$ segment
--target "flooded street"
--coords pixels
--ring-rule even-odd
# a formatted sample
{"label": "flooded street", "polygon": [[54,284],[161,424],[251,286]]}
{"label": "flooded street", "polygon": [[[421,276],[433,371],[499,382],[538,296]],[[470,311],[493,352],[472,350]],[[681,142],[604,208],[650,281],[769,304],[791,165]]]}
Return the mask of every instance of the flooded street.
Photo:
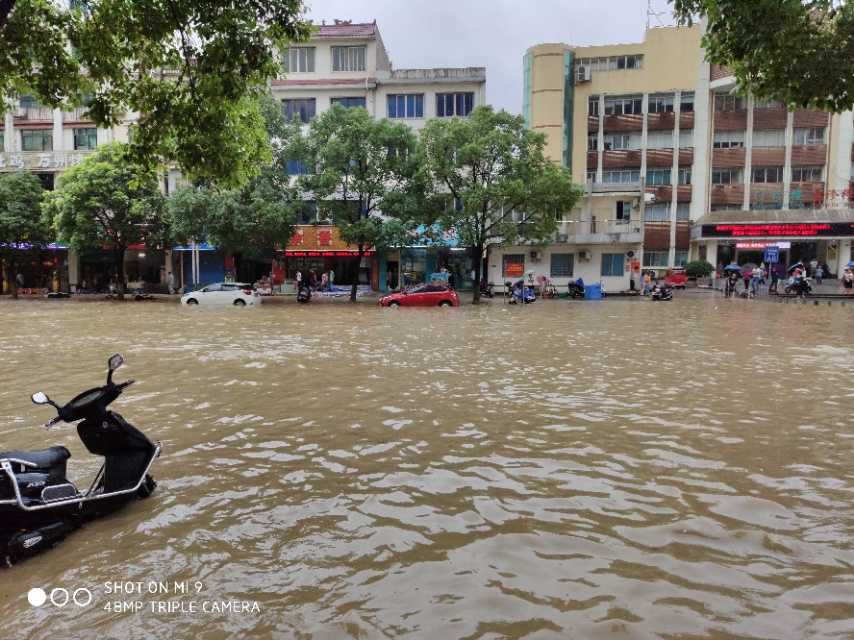
{"label": "flooded street", "polygon": [[[541,302],[526,308],[493,305],[449,310],[383,310],[367,304],[268,305],[256,310],[184,308],[169,303],[1,302],[0,450],[65,445],[72,451],[69,474],[84,487],[99,468],[67,424],[47,434],[40,426],[55,413],[30,403],[29,394],[41,389],[60,402],[102,382],[108,355],[121,351],[127,364],[116,376],[138,380],[112,407],[165,448],[152,471],[159,484],[153,497],[86,526],[49,551],[0,573],[0,625],[8,638],[370,638],[405,636],[417,638],[854,638],[854,307],[681,298],[671,304],[613,300],[601,303]],[[222,614],[105,611],[110,581],[199,581],[207,600],[257,601],[261,612]],[[89,588],[95,595],[90,607],[29,607],[25,592],[35,587]],[[192,599],[171,593],[160,600]]]}

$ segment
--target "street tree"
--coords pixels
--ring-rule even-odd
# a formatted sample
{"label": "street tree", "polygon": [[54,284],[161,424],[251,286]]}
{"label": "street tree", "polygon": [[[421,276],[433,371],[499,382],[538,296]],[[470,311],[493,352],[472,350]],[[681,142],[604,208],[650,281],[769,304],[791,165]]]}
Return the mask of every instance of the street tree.
{"label": "street tree", "polygon": [[526,128],[521,117],[484,106],[476,108],[467,118],[435,119],[427,123],[421,134],[421,145],[424,158],[423,170],[426,174],[425,208],[428,226],[437,224],[445,230],[455,229],[461,243],[472,248],[475,274],[473,301],[479,303],[482,259],[486,248],[525,242],[546,242],[556,233],[559,214],[572,208],[582,193],[567,170],[551,162],[544,154],[545,136]]}
{"label": "street tree", "polygon": [[111,143],[100,147],[95,153],[64,173],[55,190],[48,195],[44,207],[47,218],[55,229],[60,240],[78,250],[109,248],[112,252],[117,282],[118,298],[123,299],[125,290],[125,276],[124,259],[128,246],[140,243],[153,247],[163,243],[163,197],[159,191],[156,171],[146,166],[137,165],[129,154],[127,145]]}
{"label": "street tree", "polygon": [[[373,118],[364,108],[345,108],[339,105],[334,106],[313,120],[307,133],[296,136],[288,147],[291,157],[299,158],[310,172],[300,176],[297,184],[305,197],[314,199],[339,229],[341,239],[357,248],[354,271],[358,274],[358,266],[366,252],[372,247],[378,250],[390,246],[401,246],[406,228],[414,218],[414,200],[409,194],[417,174],[417,138],[410,128],[402,124]],[[350,297],[351,301],[356,301],[357,281],[354,277]]]}
{"label": "street tree", "polygon": [[41,209],[43,192],[40,180],[33,174],[25,172],[0,174],[0,262],[6,267],[5,280],[9,283],[12,297],[16,299],[18,295],[16,278],[18,264],[21,256],[27,256],[31,250],[41,248],[52,240],[51,228],[43,222]]}
{"label": "street tree", "polygon": [[819,108],[839,112],[854,107],[854,3],[844,0],[672,0],[675,13],[681,23],[688,24],[702,16],[707,22],[703,43],[709,61],[732,69],[737,79],[740,90],[764,99],[777,99],[794,106]]}
{"label": "street tree", "polygon": [[291,42],[307,39],[312,25],[303,19],[303,0],[280,0],[233,2],[225,0],[170,0],[166,2],[139,2],[132,0],[89,0],[67,4],[47,0],[0,0],[0,95],[31,95],[50,107],[86,105],[88,116],[101,126],[111,126],[121,121],[129,111],[141,114],[133,136],[133,152],[139,163],[154,162],[161,158],[177,161],[186,174],[235,185],[249,178],[245,169],[257,166],[252,157],[264,148],[259,146],[262,119],[252,98],[266,91],[268,81],[280,72],[280,53]]}

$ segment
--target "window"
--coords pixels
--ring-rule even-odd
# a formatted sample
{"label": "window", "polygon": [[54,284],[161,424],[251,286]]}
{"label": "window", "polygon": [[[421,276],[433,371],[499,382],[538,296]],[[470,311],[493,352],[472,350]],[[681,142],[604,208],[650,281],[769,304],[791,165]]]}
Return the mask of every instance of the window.
{"label": "window", "polygon": [[301,122],[306,123],[310,122],[315,116],[316,106],[316,102],[315,98],[310,98],[306,99],[286,99],[282,101],[283,107],[283,114],[286,120],[290,121],[297,117]]}
{"label": "window", "polygon": [[605,71],[631,69],[638,69],[642,67],[643,55],[637,54],[626,55],[592,58],[580,58],[577,64],[588,66],[595,71]]}
{"label": "window", "polygon": [[693,141],[693,129],[680,129],[679,136],[679,148],[691,148],[694,146]]}
{"label": "window", "polygon": [[97,146],[97,129],[93,127],[87,128],[78,128],[73,130],[74,148],[76,150],[94,150]]}
{"label": "window", "polygon": [[648,99],[648,113],[658,113],[673,112],[674,108],[674,98],[673,94],[669,94],[665,95],[651,95]]}
{"label": "window", "polygon": [[818,166],[809,166],[807,167],[792,167],[792,182],[822,182],[822,167]]}
{"label": "window", "polygon": [[28,95],[21,95],[19,101],[20,107],[26,109],[32,109],[37,108],[41,106],[38,101],[34,96]]}
{"label": "window", "polygon": [[672,131],[649,131],[647,137],[647,149],[658,149],[673,148],[673,132]]}
{"label": "window", "polygon": [[617,201],[615,204],[615,220],[619,223],[629,223],[631,218],[632,204],[630,201]]}
{"label": "window", "polygon": [[395,94],[387,96],[387,114],[389,118],[423,118],[423,114],[424,94]]}
{"label": "window", "polygon": [[688,250],[681,250],[677,249],[675,252],[674,266],[683,267],[687,264],[688,260]]}
{"label": "window", "polygon": [[691,167],[678,168],[678,185],[691,185]]}
{"label": "window", "polygon": [[633,143],[631,134],[606,134],[604,137],[604,150],[616,150],[635,149],[639,147],[639,144]]}
{"label": "window", "polygon": [[437,107],[436,112],[438,117],[467,116],[472,111],[474,94],[473,92],[461,92],[459,93],[436,93]]}
{"label": "window", "polygon": [[309,169],[308,165],[299,160],[288,160],[286,163],[286,171],[287,175],[307,175],[311,173]]}
{"label": "window", "polygon": [[588,170],[586,173],[586,182],[589,183],[594,183],[596,180],[596,170]]}
{"label": "window", "polygon": [[587,147],[588,151],[598,151],[598,134],[588,134],[588,142]]}
{"label": "window", "polygon": [[824,144],[824,127],[816,127],[814,128],[798,128],[794,130],[794,139],[793,144],[798,145],[811,145]]}
{"label": "window", "polygon": [[631,183],[640,181],[640,171],[637,169],[617,169],[615,170],[607,170],[603,172],[602,183],[620,184]]}
{"label": "window", "polygon": [[364,71],[366,67],[366,46],[334,46],[331,48],[333,61],[332,70],[336,72],[345,72]]}
{"label": "window", "polygon": [[744,109],[744,105],[743,98],[739,96],[724,94],[715,94],[715,111],[735,111]]}
{"label": "window", "polygon": [[709,207],[711,211],[738,211],[742,210],[742,205],[738,204],[713,204]]}
{"label": "window", "polygon": [[293,47],[284,50],[283,55],[283,70],[287,73],[306,73],[315,71],[315,47]]}
{"label": "window", "polygon": [[690,203],[677,203],[676,218],[678,220],[690,220]]}
{"label": "window", "polygon": [[630,96],[628,97],[614,97],[605,99],[605,115],[639,114],[642,114],[642,99],[637,96]]}
{"label": "window", "polygon": [[783,103],[777,100],[761,99],[754,99],[754,109],[781,109],[784,107]]}
{"label": "window", "polygon": [[42,130],[21,130],[22,151],[50,151],[53,149],[52,140],[52,132],[49,128]]}
{"label": "window", "polygon": [[644,251],[643,258],[643,267],[667,267],[668,263],[669,251]]}
{"label": "window", "polygon": [[752,168],[752,183],[778,183],[782,182],[783,172],[783,167],[778,166],[776,167],[756,167]]}
{"label": "window", "polygon": [[598,117],[600,113],[599,110],[599,96],[590,96],[588,99],[588,116]]}
{"label": "window", "polygon": [[658,203],[646,207],[644,213],[644,218],[645,222],[669,222],[671,217],[670,212],[670,203]]}
{"label": "window", "polygon": [[646,180],[646,186],[653,186],[670,185],[672,180],[672,169],[651,169],[647,171]]}
{"label": "window", "polygon": [[551,253],[550,277],[569,277],[573,276],[574,264],[574,254],[570,253]]}
{"label": "window", "polygon": [[683,112],[694,112],[694,92],[682,92],[680,98],[680,110]]}
{"label": "window", "polygon": [[602,253],[601,272],[601,276],[609,276],[620,277],[624,275],[624,255],[621,253]]}
{"label": "window", "polygon": [[712,174],[712,184],[736,184],[742,182],[742,170],[738,168],[731,168],[727,169],[713,169]]}
{"label": "window", "polygon": [[752,143],[754,147],[785,147],[785,129],[766,129],[764,130],[754,130]]}
{"label": "window", "polygon": [[520,278],[524,276],[525,258],[525,254],[505,254],[502,259],[503,269],[503,277],[511,277]]}
{"label": "window", "polygon": [[719,149],[736,148],[744,147],[744,131],[723,131],[714,133],[713,148]]}
{"label": "window", "polygon": [[363,97],[334,97],[330,99],[332,105],[338,104],[346,108],[353,108],[355,107],[366,108],[366,99]]}

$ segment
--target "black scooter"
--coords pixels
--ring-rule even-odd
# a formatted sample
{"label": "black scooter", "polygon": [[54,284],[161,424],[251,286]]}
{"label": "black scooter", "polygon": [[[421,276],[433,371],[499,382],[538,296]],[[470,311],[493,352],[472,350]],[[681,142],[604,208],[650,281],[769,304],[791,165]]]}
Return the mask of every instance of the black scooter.
{"label": "black scooter", "polygon": [[106,409],[134,380],[116,384],[112,380],[113,372],[123,364],[122,358],[118,353],[109,359],[109,371],[106,384],[83,392],[61,407],[40,391],[31,396],[35,404],[49,404],[57,409],[58,415],[44,426],[49,428],[63,421],[69,423],[81,421],[77,427],[78,435],[90,453],[104,457],[104,462],[87,491],[79,491],[66,476],[66,466],[70,453],[65,447],[57,446],[35,451],[11,451],[0,454],[0,556],[7,566],[51,546],[87,521],[115,511],[127,503],[151,495],[157,485],[148,472],[161,450],[161,444],[152,442],[140,431],[128,423],[119,414]]}
{"label": "black scooter", "polygon": [[787,294],[793,294],[797,296],[804,297],[812,293],[812,288],[806,278],[796,278],[792,283],[785,286],[784,291]]}
{"label": "black scooter", "polygon": [[585,288],[583,282],[575,281],[570,281],[568,284],[568,293],[570,298],[579,299],[585,299]]}
{"label": "black scooter", "polygon": [[673,296],[673,292],[671,287],[667,285],[656,285],[653,289],[651,295],[651,301],[668,301],[672,300]]}
{"label": "black scooter", "polygon": [[310,302],[312,295],[311,290],[309,286],[303,286],[299,288],[297,295],[297,302],[302,303],[306,303]]}

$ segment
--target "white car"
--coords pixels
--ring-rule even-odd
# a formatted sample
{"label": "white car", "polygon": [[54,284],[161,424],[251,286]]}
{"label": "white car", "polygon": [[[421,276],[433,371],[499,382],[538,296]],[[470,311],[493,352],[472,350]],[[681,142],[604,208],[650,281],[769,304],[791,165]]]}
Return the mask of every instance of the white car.
{"label": "white car", "polygon": [[180,303],[187,305],[196,305],[200,304],[211,305],[255,306],[261,303],[261,295],[253,289],[252,285],[243,283],[226,282],[206,285],[199,289],[183,295]]}

